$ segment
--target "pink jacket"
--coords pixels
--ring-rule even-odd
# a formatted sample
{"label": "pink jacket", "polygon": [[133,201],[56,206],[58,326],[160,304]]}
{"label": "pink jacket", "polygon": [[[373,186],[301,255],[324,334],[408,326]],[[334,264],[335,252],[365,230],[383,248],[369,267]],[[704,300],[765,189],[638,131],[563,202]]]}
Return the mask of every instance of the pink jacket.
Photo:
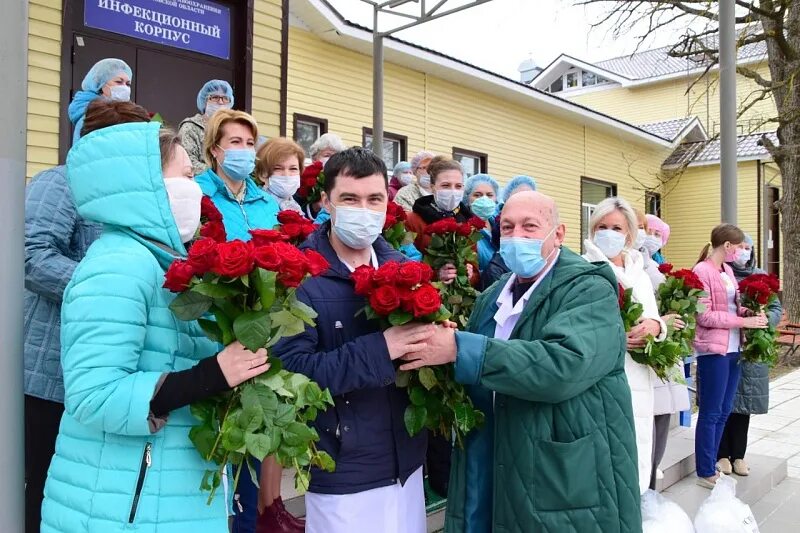
{"label": "pink jacket", "polygon": [[[729,330],[743,327],[745,309],[740,307],[738,316],[731,314],[728,309],[727,292],[718,269],[709,259],[697,264],[692,271],[700,278],[709,297],[701,299],[701,303],[706,306],[706,310],[697,316],[697,327],[694,345],[696,353],[727,354]],[[736,287],[737,292],[736,299],[739,301],[738,284],[732,270],[727,264],[723,263],[723,268]]]}

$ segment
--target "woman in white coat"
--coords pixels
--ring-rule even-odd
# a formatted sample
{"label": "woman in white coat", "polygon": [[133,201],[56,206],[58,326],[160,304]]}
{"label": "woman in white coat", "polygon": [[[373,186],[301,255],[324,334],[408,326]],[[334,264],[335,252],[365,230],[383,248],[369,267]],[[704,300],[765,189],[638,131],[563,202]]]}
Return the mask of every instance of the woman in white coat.
{"label": "woman in white coat", "polygon": [[[634,248],[637,232],[637,221],[635,213],[627,201],[620,198],[609,198],[598,204],[589,222],[589,238],[585,242],[585,253],[583,257],[589,261],[609,263],[621,285],[626,289],[632,289],[632,300],[644,306],[641,321],[628,332],[628,349],[643,347],[649,334],[661,342],[666,337],[667,327],[660,317],[651,281],[644,269],[643,256]],[[658,379],[650,367],[637,363],[626,353],[625,370],[631,390],[636,436],[640,493],[644,493],[649,488],[652,465],[654,399],[654,387]]]}

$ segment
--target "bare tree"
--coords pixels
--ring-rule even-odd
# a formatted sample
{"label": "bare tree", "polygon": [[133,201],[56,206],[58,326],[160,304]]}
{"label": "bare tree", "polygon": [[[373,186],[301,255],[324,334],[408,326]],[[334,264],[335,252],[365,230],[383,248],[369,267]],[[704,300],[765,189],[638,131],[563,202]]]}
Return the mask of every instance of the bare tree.
{"label": "bare tree", "polygon": [[[734,0],[737,7],[736,24],[746,24],[746,30],[740,33],[739,46],[752,45],[763,42],[766,46],[770,78],[766,78],[753,69],[741,65],[737,66],[738,74],[752,80],[759,89],[743,103],[739,111],[740,115],[761,100],[772,98],[776,106],[775,116],[766,119],[765,123],[774,125],[778,140],[777,144],[764,134],[761,141],[779,168],[782,176],[783,197],[776,206],[781,213],[781,226],[784,242],[782,258],[783,268],[784,305],[792,321],[800,321],[800,75],[800,0]],[[704,58],[705,71],[698,80],[708,73],[718,62],[718,1],[666,0],[580,0],[577,5],[607,4],[605,14],[594,26],[610,28],[615,35],[644,30],[638,37],[638,46],[656,31],[680,27],[697,27],[698,20],[703,22],[701,31],[686,32],[671,48],[669,54],[674,57]]]}

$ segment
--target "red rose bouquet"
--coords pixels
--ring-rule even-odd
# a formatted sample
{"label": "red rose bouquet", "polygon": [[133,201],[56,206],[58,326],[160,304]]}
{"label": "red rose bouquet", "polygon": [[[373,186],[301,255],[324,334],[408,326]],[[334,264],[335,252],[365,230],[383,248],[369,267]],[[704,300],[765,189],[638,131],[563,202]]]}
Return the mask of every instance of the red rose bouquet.
{"label": "red rose bouquet", "polygon": [[[175,260],[166,273],[164,287],[178,294],[169,307],[180,320],[197,321],[209,338],[226,346],[236,340],[252,351],[273,346],[279,339],[302,333],[307,325],[314,326],[315,311],[295,298],[295,289],[306,277],[319,275],[330,266],[316,251],[301,251],[286,241],[287,237],[281,232],[265,230],[256,232],[252,241],[218,242],[208,237],[197,240],[190,249],[187,260]],[[245,464],[256,480],[250,457],[260,460],[273,454],[281,465],[296,468],[296,488],[302,493],[308,488],[310,466],[315,466],[331,471],[335,468],[332,458],[314,447],[320,436],[306,424],[315,419],[318,412],[334,405],[330,393],[302,375],[282,370],[280,360],[269,357],[270,369],[263,374],[238,386],[231,391],[193,404],[190,411],[201,422],[190,430],[190,439],[204,459],[215,462],[219,468],[204,475],[200,489],[210,491],[209,504],[220,484],[227,464],[235,466],[234,487]]]}
{"label": "red rose bouquet", "polygon": [[404,246],[413,243],[415,237],[415,233],[406,231],[405,223],[407,216],[405,210],[393,201],[388,201],[386,217],[382,234],[383,237],[394,249],[399,250]]}
{"label": "red rose bouquet", "polygon": [[666,263],[659,266],[659,271],[665,275],[665,281],[658,287],[657,294],[660,316],[672,315],[681,320],[685,325],[683,329],[677,330],[673,327],[674,319],[667,322],[668,329],[666,339],[657,343],[652,335],[643,349],[631,350],[630,355],[637,362],[650,366],[663,381],[669,379],[680,382],[684,380],[682,373],[676,373],[675,370],[684,357],[693,353],[693,343],[696,331],[696,316],[705,309],[699,300],[706,296],[702,282],[691,270],[685,269],[674,271],[671,264]]}
{"label": "red rose bouquet", "polygon": [[[754,274],[743,279],[739,285],[742,306],[750,310],[754,316],[766,312],[768,307],[777,300],[780,287],[780,281],[776,275]],[[778,359],[779,352],[777,342],[778,336],[775,325],[770,325],[765,329],[745,329],[745,342],[742,348],[742,359],[749,362],[758,363],[765,363],[773,367]]]}
{"label": "red rose bouquet", "polygon": [[445,307],[451,312],[453,321],[461,328],[465,328],[478,293],[471,285],[468,274],[467,263],[477,264],[477,254],[474,248],[481,239],[480,230],[485,227],[485,222],[480,218],[473,216],[467,222],[459,223],[453,218],[446,218],[426,226],[425,233],[431,236],[430,244],[424,252],[425,256],[424,261],[437,271],[448,264],[453,264],[457,270],[457,278],[448,284],[440,283],[436,284],[443,298]]}
{"label": "red rose bouquet", "polygon": [[[414,261],[400,262],[390,261],[376,269],[370,266],[360,266],[352,273],[356,293],[368,299],[364,311],[369,319],[380,319],[384,327],[404,325],[413,321],[434,323],[448,319],[450,314],[443,304],[439,291],[432,284],[433,271],[429,265]],[[427,428],[436,434],[449,437],[455,433],[457,444],[463,447],[463,439],[466,434],[483,422],[484,414],[475,408],[463,387],[454,380],[453,364],[434,367],[425,367],[409,372],[397,371],[397,386],[407,388],[410,402],[403,417],[407,431],[412,436]]]}
{"label": "red rose bouquet", "polygon": [[300,244],[307,239],[309,235],[319,227],[311,221],[310,221],[297,211],[289,210],[285,210],[278,213],[278,221],[279,223],[278,230],[286,236],[288,241],[296,245]]}
{"label": "red rose bouquet", "polygon": [[304,171],[301,175],[301,182],[298,190],[297,195],[304,200],[304,204],[311,204],[320,200],[324,186],[325,180],[323,169],[323,165],[321,161],[316,161],[305,167]]}
{"label": "red rose bouquet", "polygon": [[223,218],[221,214],[214,204],[210,197],[203,195],[201,202],[201,225],[198,231],[198,237],[206,237],[218,242],[226,242],[226,233],[223,222]]}

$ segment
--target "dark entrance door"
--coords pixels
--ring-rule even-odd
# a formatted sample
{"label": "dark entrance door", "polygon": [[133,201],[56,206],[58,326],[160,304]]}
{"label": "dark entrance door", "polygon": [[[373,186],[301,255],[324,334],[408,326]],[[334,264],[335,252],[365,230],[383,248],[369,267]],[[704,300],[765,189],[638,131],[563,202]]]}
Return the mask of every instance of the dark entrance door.
{"label": "dark entrance door", "polygon": [[[131,99],[154,113],[159,113],[166,123],[176,128],[183,119],[197,113],[196,96],[203,84],[210,79],[224,79],[233,85],[237,109],[249,109],[249,88],[247,84],[250,54],[245,50],[249,24],[246,6],[231,2],[231,60],[226,60],[84,26],[84,0],[65,0],[64,39],[62,70],[62,92],[60,142],[60,153],[62,163],[70,146],[73,132],[66,111],[74,93],[79,90],[84,76],[99,59],[114,57],[124,60],[133,70]],[[214,0],[219,3],[228,3],[223,0]]]}
{"label": "dark entrance door", "polygon": [[780,275],[780,261],[781,253],[780,230],[780,218],[778,209],[775,206],[780,198],[780,192],[778,188],[769,186],[766,189],[767,211],[767,263],[766,268],[767,272],[771,274]]}

